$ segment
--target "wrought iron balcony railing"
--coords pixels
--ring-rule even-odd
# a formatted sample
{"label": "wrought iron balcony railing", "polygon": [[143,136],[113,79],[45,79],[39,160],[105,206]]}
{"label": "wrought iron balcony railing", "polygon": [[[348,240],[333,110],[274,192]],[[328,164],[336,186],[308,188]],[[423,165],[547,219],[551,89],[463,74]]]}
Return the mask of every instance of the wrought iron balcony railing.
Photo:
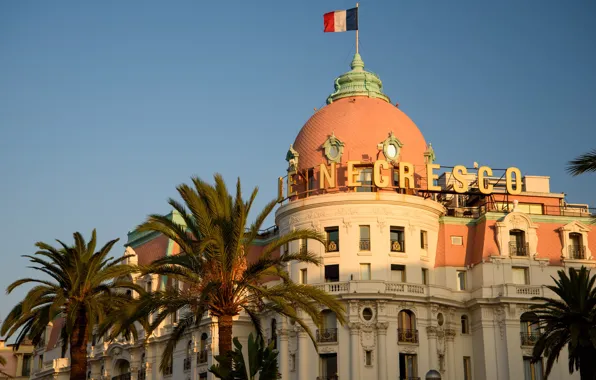
{"label": "wrought iron balcony railing", "polygon": [[405,250],[405,243],[404,241],[396,240],[391,240],[391,251],[394,252],[404,252]]}
{"label": "wrought iron balcony railing", "polygon": [[137,379],[140,380],[146,380],[146,370],[144,369],[139,369],[137,373]]}
{"label": "wrought iron balcony railing", "polygon": [[166,376],[172,375],[173,371],[173,368],[171,364],[169,366],[165,367],[164,372],[163,370],[163,375]]}
{"label": "wrought iron balcony railing", "polygon": [[416,329],[398,329],[398,342],[413,343],[417,343],[419,342],[418,335],[418,330]]}
{"label": "wrought iron balcony railing", "polygon": [[190,371],[191,367],[191,358],[189,357],[185,358],[184,357],[183,368],[183,369],[185,372]]}
{"label": "wrought iron balcony railing", "polygon": [[527,243],[518,244],[517,242],[513,241],[509,242],[509,252],[510,256],[528,256],[529,254],[529,244]]}
{"label": "wrought iron balcony railing", "polygon": [[539,338],[541,334],[537,332],[520,332],[521,344],[521,345],[526,346],[531,346],[535,344]]}
{"label": "wrought iron balcony railing", "polygon": [[584,246],[573,245],[569,245],[568,250],[568,257],[572,259],[575,259],[582,260],[586,258],[586,247]]}
{"label": "wrought iron balcony railing", "polygon": [[197,357],[197,364],[200,364],[207,363],[208,355],[208,353],[206,349],[199,351]]}
{"label": "wrought iron balcony railing", "polygon": [[112,377],[112,380],[130,380],[131,378],[131,373],[124,373],[126,374],[122,374],[115,376]]}
{"label": "wrought iron balcony railing", "polygon": [[331,240],[332,241],[328,241],[326,245],[326,252],[335,252],[339,251],[339,241],[335,241]]}
{"label": "wrought iron balcony railing", "polygon": [[359,246],[359,250],[362,251],[370,251],[370,239],[360,239]]}
{"label": "wrought iron balcony railing", "polygon": [[317,330],[316,332],[316,336],[317,342],[326,343],[333,342],[337,342],[337,328],[327,328],[325,329]]}

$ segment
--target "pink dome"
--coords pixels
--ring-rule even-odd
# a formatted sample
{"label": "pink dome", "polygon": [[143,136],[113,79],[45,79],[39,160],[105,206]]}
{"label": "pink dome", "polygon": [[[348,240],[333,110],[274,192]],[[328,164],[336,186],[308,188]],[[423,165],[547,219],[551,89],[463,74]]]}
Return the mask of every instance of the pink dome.
{"label": "pink dome", "polygon": [[421,132],[408,116],[395,106],[382,99],[360,96],[341,98],[324,107],[315,113],[305,124],[296,138],[293,147],[299,154],[299,169],[307,169],[327,162],[322,146],[329,136],[333,134],[345,144],[340,164],[344,164],[350,160],[365,161],[367,155],[371,161],[385,158],[382,151],[378,150],[377,146],[390,136],[391,131],[403,145],[397,161],[407,162],[415,165],[417,173],[424,166],[424,153],[428,147]]}

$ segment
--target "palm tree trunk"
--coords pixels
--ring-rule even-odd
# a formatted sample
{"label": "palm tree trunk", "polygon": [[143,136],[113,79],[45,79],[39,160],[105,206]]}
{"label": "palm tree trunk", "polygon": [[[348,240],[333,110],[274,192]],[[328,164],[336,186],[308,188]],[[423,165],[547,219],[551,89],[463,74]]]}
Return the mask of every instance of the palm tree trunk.
{"label": "palm tree trunk", "polygon": [[87,317],[85,309],[81,308],[77,313],[75,324],[73,329],[73,333],[70,338],[70,355],[71,359],[70,372],[70,380],[86,380],[87,364],[87,345],[88,341],[87,332]]}
{"label": "palm tree trunk", "polygon": [[596,355],[596,349],[583,349],[580,355],[580,376],[581,380],[596,380],[596,365],[595,361]]}
{"label": "palm tree trunk", "polygon": [[218,319],[219,348],[219,354],[227,356],[232,350],[232,336],[233,320],[233,316],[220,316]]}

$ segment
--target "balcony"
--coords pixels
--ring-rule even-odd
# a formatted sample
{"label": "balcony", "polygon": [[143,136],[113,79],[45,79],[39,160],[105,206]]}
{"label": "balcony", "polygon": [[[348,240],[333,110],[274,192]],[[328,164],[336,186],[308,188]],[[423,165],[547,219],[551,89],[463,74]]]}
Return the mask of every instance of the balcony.
{"label": "balcony", "polygon": [[183,368],[184,372],[186,372],[190,371],[191,367],[191,358],[189,357],[185,358],[184,357]]}
{"label": "balcony", "polygon": [[571,259],[582,260],[586,259],[586,248],[585,246],[573,245],[569,245],[568,250],[568,257]]}
{"label": "balcony", "polygon": [[370,251],[370,239],[360,239],[359,246],[359,250],[362,251]]}
{"label": "balcony", "polygon": [[527,243],[518,244],[517,242],[513,241],[509,242],[509,252],[510,256],[528,256],[529,254],[529,244]]}
{"label": "balcony", "polygon": [[404,241],[395,240],[391,240],[390,242],[391,246],[391,251],[394,252],[405,252],[405,245]]}
{"label": "balcony", "polygon": [[207,363],[208,357],[208,352],[205,348],[204,350],[199,351],[197,357],[197,364],[202,364]]}
{"label": "balcony", "polygon": [[140,380],[146,380],[146,369],[139,369],[137,373],[137,379]]}
{"label": "balcony", "polygon": [[317,330],[316,333],[316,338],[317,342],[324,343],[333,343],[337,342],[337,328],[327,328],[325,329]]}
{"label": "balcony", "polygon": [[402,328],[398,329],[398,342],[403,343],[417,343],[419,342],[418,335],[418,330],[412,329],[400,329]]}
{"label": "balcony", "polygon": [[520,332],[521,344],[523,346],[531,346],[535,345],[541,334],[537,332],[529,332],[531,333],[525,332]]}
{"label": "balcony", "polygon": [[337,241],[330,241],[326,243],[326,252],[338,252],[339,250],[339,242]]}
{"label": "balcony", "polygon": [[130,380],[131,378],[131,373],[124,373],[126,374],[122,374],[115,376],[112,377],[112,380]]}

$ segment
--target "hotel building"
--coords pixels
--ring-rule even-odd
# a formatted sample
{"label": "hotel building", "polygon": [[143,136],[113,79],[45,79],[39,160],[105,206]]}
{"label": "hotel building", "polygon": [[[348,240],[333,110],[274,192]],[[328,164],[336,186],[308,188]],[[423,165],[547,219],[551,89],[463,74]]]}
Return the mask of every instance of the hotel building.
{"label": "hotel building", "polygon": [[[415,123],[385,96],[379,76],[365,70],[361,57],[356,53],[350,70],[338,77],[326,105],[310,117],[287,152],[288,174],[281,178],[280,205],[275,214],[275,226],[263,234],[249,254],[256,257],[271,238],[298,228],[312,228],[326,235],[326,244],[305,240],[286,247],[279,253],[308,249],[321,257],[323,266],[292,263],[287,269],[295,281],[317,287],[338,297],[345,304],[347,324],[339,325],[333,312],[321,309],[325,321],[320,329],[313,327],[318,343],[318,351],[300,327],[277,315],[262,314],[265,337],[274,341],[279,352],[279,370],[284,380],[418,379],[434,368],[447,380],[542,380],[543,363],[530,363],[531,350],[540,332],[531,324],[537,317],[529,310],[533,296],[554,296],[546,287],[559,269],[595,266],[596,232],[590,225],[591,213],[587,205],[566,203],[563,193],[551,193],[547,176],[522,175],[514,169],[505,172],[482,167],[437,169],[435,153]],[[121,340],[106,342],[95,336],[89,347],[89,379],[215,379],[208,371],[218,350],[216,321],[209,318],[179,343],[172,366],[162,373],[158,370],[161,351],[178,316],[173,316],[145,342]],[[68,358],[60,359],[59,321],[48,327],[46,340],[34,352],[32,379],[60,379],[68,377]],[[144,265],[160,257],[180,253],[177,246],[160,234],[129,232],[125,253],[135,255],[130,261]],[[579,379],[579,372],[570,377],[565,348],[549,379]],[[247,337],[253,329],[248,316],[240,315],[235,322],[234,333],[246,347]],[[164,279],[146,276],[133,279],[150,291],[166,285]]]}

